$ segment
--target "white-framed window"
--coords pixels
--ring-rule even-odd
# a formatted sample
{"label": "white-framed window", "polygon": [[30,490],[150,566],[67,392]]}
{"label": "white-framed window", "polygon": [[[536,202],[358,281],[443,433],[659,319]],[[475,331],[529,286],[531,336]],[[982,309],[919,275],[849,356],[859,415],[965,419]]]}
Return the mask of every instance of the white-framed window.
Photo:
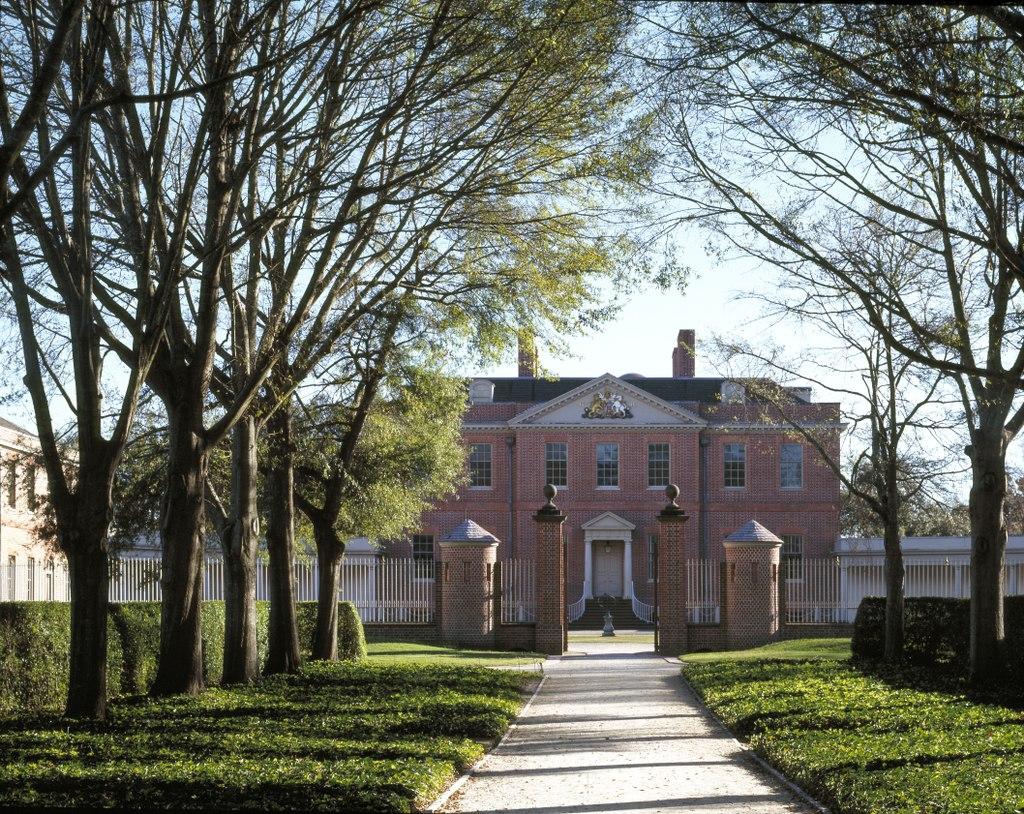
{"label": "white-framed window", "polygon": [[415,563],[416,575],[421,578],[432,578],[434,574],[434,536],[430,534],[414,534],[411,539],[412,555]]}
{"label": "white-framed window", "polygon": [[669,443],[648,443],[648,470],[647,483],[648,487],[664,487],[670,484],[670,452]]}
{"label": "white-framed window", "polygon": [[8,556],[7,581],[7,601],[14,601],[15,597],[17,566],[17,556],[12,554]]}
{"label": "white-framed window", "polygon": [[35,465],[30,465],[26,468],[25,475],[25,488],[27,505],[28,509],[34,511],[37,507],[36,483],[37,469]]}
{"label": "white-framed window", "polygon": [[8,465],[5,484],[6,500],[6,504],[10,507],[16,507],[17,501],[17,465],[15,461],[11,460]]}
{"label": "white-framed window", "polygon": [[803,487],[803,445],[798,443],[782,443],[780,450],[780,487],[786,489]]}
{"label": "white-framed window", "polygon": [[657,552],[658,538],[656,534],[650,533],[647,536],[647,579],[649,583],[655,580],[657,569]]}
{"label": "white-framed window", "polygon": [[564,488],[568,486],[567,472],[568,454],[568,444],[563,442],[545,443],[545,483]]}
{"label": "white-framed window", "polygon": [[724,447],[724,486],[728,488],[740,488],[745,487],[745,477],[746,447],[744,443],[726,443]]}
{"label": "white-framed window", "polygon": [[470,486],[477,488],[490,488],[492,484],[492,462],[491,443],[475,443],[470,445],[469,454],[469,470]]}
{"label": "white-framed window", "polygon": [[35,599],[35,568],[36,562],[34,557],[27,557],[27,563],[26,580],[27,600],[31,601]]}
{"label": "white-framed window", "polygon": [[786,579],[793,580],[803,580],[803,564],[804,560],[803,549],[803,540],[801,535],[791,534],[780,535],[783,541],[781,551],[781,557],[783,572]]}
{"label": "white-framed window", "polygon": [[619,488],[619,447],[617,443],[601,443],[596,445],[596,475],[598,488]]}

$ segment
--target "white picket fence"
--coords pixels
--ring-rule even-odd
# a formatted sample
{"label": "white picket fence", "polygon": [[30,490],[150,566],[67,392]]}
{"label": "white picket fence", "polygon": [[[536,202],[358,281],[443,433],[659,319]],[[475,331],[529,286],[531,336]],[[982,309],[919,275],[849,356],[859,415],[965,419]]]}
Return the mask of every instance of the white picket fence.
{"label": "white picket fence", "polygon": [[[434,620],[434,561],[408,558],[380,558],[372,556],[343,557],[340,572],[339,599],[353,601],[364,622],[397,623],[428,623]],[[33,564],[4,564],[0,573],[0,601],[70,601],[70,583],[66,564],[58,561],[50,565],[40,562]],[[113,602],[157,601],[161,599],[161,561],[157,558],[111,559],[108,599]],[[300,563],[293,566],[293,587],[297,601],[315,601],[318,593],[318,569],[316,563]],[[224,596],[224,560],[211,556],[204,561],[203,594],[204,600],[222,600]],[[269,599],[269,564],[262,559],[257,561],[256,578],[256,595],[258,600]]]}
{"label": "white picket fence", "polygon": [[501,623],[508,624],[536,622],[536,569],[534,560],[516,559],[505,559],[500,563],[501,585]]}
{"label": "white picket fence", "polygon": [[[885,566],[882,558],[831,558],[807,559],[789,569],[783,564],[785,624],[852,623],[858,607],[864,597],[885,595]],[[971,583],[971,567],[966,558],[904,557],[904,594],[908,597],[924,597],[969,598]],[[1024,563],[1015,562],[1005,565],[1003,572],[1004,595],[1024,594]]]}
{"label": "white picket fence", "polygon": [[721,565],[719,560],[689,559],[686,563],[687,597],[687,610],[689,624],[716,624],[720,622],[721,588]]}

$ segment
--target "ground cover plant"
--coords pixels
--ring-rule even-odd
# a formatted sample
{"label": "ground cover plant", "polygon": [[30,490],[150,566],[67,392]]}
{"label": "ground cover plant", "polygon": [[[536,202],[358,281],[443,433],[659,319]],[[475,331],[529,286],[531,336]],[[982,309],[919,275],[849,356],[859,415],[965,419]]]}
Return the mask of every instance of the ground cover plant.
{"label": "ground cover plant", "polygon": [[311,663],[299,675],[271,677],[253,686],[212,689],[197,697],[179,696],[156,700],[140,697],[112,702],[107,723],[67,721],[55,715],[0,720],[0,807],[92,807],[409,811],[430,801],[463,769],[483,754],[482,743],[501,736],[519,709],[529,674],[469,667],[390,663]]}
{"label": "ground cover plant", "polygon": [[996,814],[1024,809],[1024,712],[1007,706],[979,703],[956,691],[935,689],[934,679],[921,669],[874,674],[860,670],[853,662],[830,657],[824,645],[825,658],[782,660],[776,647],[773,659],[734,658],[728,653],[684,657],[683,674],[726,725],[788,776],[838,814],[867,814],[880,811],[902,814]]}

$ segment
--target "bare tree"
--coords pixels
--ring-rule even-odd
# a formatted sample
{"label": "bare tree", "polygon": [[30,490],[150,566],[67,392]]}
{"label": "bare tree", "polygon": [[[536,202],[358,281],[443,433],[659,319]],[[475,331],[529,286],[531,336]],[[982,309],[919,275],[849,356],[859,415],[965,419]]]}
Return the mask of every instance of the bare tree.
{"label": "bare tree", "polygon": [[[8,87],[0,84],[0,127],[12,148],[5,158],[24,196],[12,215],[0,220],[0,252],[3,282],[19,329],[27,389],[34,408],[59,546],[68,559],[72,585],[72,635],[70,681],[66,713],[75,716],[104,717],[106,708],[106,658],[108,551],[112,485],[134,418],[141,390],[155,358],[178,281],[174,268],[127,267],[109,250],[111,234],[103,213],[109,196],[121,196],[137,205],[144,190],[106,185],[99,158],[105,153],[112,120],[99,112],[81,118],[67,153],[50,153],[37,184],[31,181],[24,155],[25,126],[32,125],[32,142],[44,151],[83,110],[96,87],[128,83],[115,54],[132,36],[126,12],[106,7],[104,16],[73,14],[64,34],[54,34],[44,58],[52,93],[38,88],[29,92],[47,99],[45,114],[27,113],[12,123]],[[138,146],[156,173],[164,173],[169,156],[158,133],[143,138]],[[53,411],[61,402],[74,418],[69,442],[63,444]],[[163,225],[157,212],[139,209],[140,234],[152,236]],[[152,77],[151,88],[172,92],[176,80],[172,77]],[[118,393],[114,409],[104,406],[105,389]],[[155,115],[168,116],[168,105],[154,101]],[[67,39],[62,56],[54,57],[59,36]],[[28,37],[40,59],[43,45]],[[8,202],[5,173],[2,199]]]}
{"label": "bare tree", "polygon": [[[960,395],[971,463],[972,589],[971,672],[976,684],[997,680],[1003,668],[1002,566],[1007,533],[1003,516],[1006,448],[1024,425],[1018,390],[1024,368],[1019,329],[1013,314],[1018,306],[1024,251],[1021,232],[1020,155],[905,99],[906,94],[883,94],[876,83],[866,92],[855,72],[778,33],[780,25],[795,29],[807,22],[795,7],[720,6],[689,10],[695,17],[676,30],[667,81],[673,104],[666,122],[677,160],[670,171],[679,184],[668,190],[687,206],[685,216],[708,219],[724,237],[776,267],[794,281],[825,281],[850,295],[885,345],[914,363],[947,374]],[[923,72],[906,64],[926,65],[962,110],[977,110],[1011,97],[1022,54],[1000,29],[977,18],[937,9],[875,8],[868,21],[877,49],[855,35],[844,43],[869,63],[882,53],[892,83],[913,91]],[[917,251],[899,275],[881,274],[859,262],[865,244],[891,241]],[[1011,115],[1001,125],[1013,134],[1019,123]],[[826,44],[834,30],[826,28],[819,35]],[[925,26],[922,19],[941,19],[942,25]]]}
{"label": "bare tree", "polygon": [[[742,372],[748,393],[791,428],[795,436],[808,441],[850,495],[874,516],[882,531],[886,572],[885,660],[897,663],[903,656],[904,567],[901,546],[907,506],[917,501],[939,498],[955,468],[948,449],[953,445],[955,421],[950,420],[950,394],[943,392],[944,377],[930,369],[920,367],[894,351],[863,317],[849,292],[838,291],[831,284],[812,286],[804,279],[800,285],[783,286],[779,295],[760,295],[772,320],[784,316],[804,324],[807,336],[820,335],[820,341],[807,340],[795,354],[764,343],[751,344],[724,337],[714,343],[728,370]],[[846,426],[846,456],[835,442],[834,429],[807,421],[794,406],[799,403],[790,390],[774,383],[780,378],[810,383],[842,402],[840,417]],[[899,274],[906,258],[888,253],[885,245],[873,244],[862,247],[861,262],[882,274]]]}

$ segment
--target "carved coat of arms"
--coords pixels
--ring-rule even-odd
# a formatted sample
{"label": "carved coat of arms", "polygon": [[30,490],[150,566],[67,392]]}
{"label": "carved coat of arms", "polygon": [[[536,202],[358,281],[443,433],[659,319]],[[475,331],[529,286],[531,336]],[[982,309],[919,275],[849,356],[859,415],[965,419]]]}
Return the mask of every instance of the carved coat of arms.
{"label": "carved coat of arms", "polygon": [[583,418],[597,419],[604,418],[622,419],[631,418],[633,414],[621,395],[607,389],[602,393],[595,393],[590,403],[584,410],[582,414]]}

